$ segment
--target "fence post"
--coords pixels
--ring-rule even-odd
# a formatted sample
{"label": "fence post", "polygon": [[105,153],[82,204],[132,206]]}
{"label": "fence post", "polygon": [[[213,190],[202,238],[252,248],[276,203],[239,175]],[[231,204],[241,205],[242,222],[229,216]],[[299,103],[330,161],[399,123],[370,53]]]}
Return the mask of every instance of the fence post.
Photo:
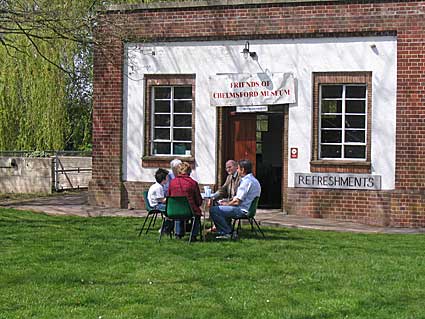
{"label": "fence post", "polygon": [[58,185],[59,181],[58,172],[58,154],[59,153],[55,152],[54,161],[54,177],[55,191],[58,192]]}

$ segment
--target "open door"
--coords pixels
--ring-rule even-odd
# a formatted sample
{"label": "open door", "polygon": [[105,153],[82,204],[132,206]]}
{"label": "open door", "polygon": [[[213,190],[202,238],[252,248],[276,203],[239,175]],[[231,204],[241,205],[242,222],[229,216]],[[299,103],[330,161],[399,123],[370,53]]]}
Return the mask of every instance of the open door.
{"label": "open door", "polygon": [[282,145],[283,117],[283,113],[244,113],[228,112],[228,136],[229,140],[226,141],[228,155],[225,160],[232,158],[236,160],[245,159],[249,159],[253,165],[253,173],[260,182],[262,189],[262,193],[259,204],[259,208],[281,208],[282,198]]}
{"label": "open door", "polygon": [[231,137],[233,153],[233,158],[236,160],[244,159],[248,159],[252,162],[253,166],[253,171],[255,175],[256,169],[256,118],[255,114],[236,114],[232,112],[230,120],[231,132],[232,136]]}

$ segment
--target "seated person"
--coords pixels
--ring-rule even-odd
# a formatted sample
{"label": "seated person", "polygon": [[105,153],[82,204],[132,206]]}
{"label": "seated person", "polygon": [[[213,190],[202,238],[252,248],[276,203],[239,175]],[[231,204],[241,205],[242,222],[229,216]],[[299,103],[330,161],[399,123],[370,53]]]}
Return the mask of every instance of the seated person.
{"label": "seated person", "polygon": [[[199,232],[200,226],[200,222],[202,199],[198,183],[190,177],[191,170],[190,163],[184,162],[177,166],[177,174],[175,178],[170,181],[168,192],[168,196],[183,196],[187,197],[189,203],[195,216],[196,216],[194,228],[194,234],[192,240],[195,241],[197,240],[196,236]],[[177,220],[175,224],[175,230],[176,238],[182,238],[185,233],[184,221]]]}
{"label": "seated person", "polygon": [[[165,203],[166,201],[164,190],[164,186],[168,181],[168,170],[160,168],[155,172],[155,177],[156,183],[153,184],[149,189],[147,196],[150,206],[154,209],[160,210],[160,211],[164,212],[166,207]],[[169,233],[173,227],[173,223],[170,221],[165,221],[165,227],[164,232]]]}
{"label": "seated person", "polygon": [[[238,165],[235,160],[228,160],[225,164],[225,168],[228,175],[224,184],[213,194],[211,196],[212,202],[210,199],[207,203],[208,206],[215,205],[221,202],[229,201],[236,195],[237,189],[240,183],[241,178],[237,171]],[[214,224],[210,229],[206,230],[209,232],[216,232],[216,228]]]}
{"label": "seated person", "polygon": [[225,168],[228,175],[225,182],[211,197],[214,201],[220,200],[229,201],[236,195],[237,189],[240,183],[241,178],[240,177],[237,170],[238,166],[237,162],[234,160],[228,160],[225,165]]}
{"label": "seated person", "polygon": [[261,187],[257,179],[252,175],[252,163],[248,160],[242,160],[238,162],[238,173],[241,177],[241,181],[236,194],[230,202],[220,202],[220,206],[212,206],[210,210],[210,215],[217,228],[218,234],[216,238],[231,239],[232,226],[231,224],[232,218],[240,217],[247,214],[251,204],[255,197],[259,197],[261,193]]}
{"label": "seated person", "polygon": [[170,166],[171,170],[168,175],[168,179],[167,183],[164,184],[164,192],[167,197],[168,193],[168,190],[170,182],[177,176],[177,167],[183,162],[179,159],[175,158],[170,162]]}

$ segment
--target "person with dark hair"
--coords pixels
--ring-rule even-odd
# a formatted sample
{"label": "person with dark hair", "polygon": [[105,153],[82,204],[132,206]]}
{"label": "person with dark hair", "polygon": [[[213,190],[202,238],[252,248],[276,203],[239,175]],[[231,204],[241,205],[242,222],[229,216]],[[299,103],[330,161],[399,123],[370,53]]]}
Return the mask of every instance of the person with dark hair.
{"label": "person with dark hair", "polygon": [[231,225],[232,218],[236,218],[241,217],[247,214],[251,204],[255,197],[259,197],[261,193],[261,187],[257,179],[252,175],[252,163],[248,160],[245,159],[238,162],[238,173],[241,177],[241,181],[236,194],[230,202],[220,202],[220,206],[212,206],[210,209],[210,214],[213,221],[217,228],[217,239],[231,239],[232,226]]}
{"label": "person with dark hair", "polygon": [[[168,175],[169,173],[167,169],[159,168],[155,173],[155,178],[156,182],[150,187],[148,191],[147,198],[151,207],[164,212],[166,208],[166,198],[164,190],[164,186],[168,181]],[[168,220],[167,220],[165,224],[164,233],[168,233],[172,230],[173,226],[173,222]]]}
{"label": "person with dark hair", "polygon": [[159,168],[155,173],[155,177],[156,183],[153,184],[149,189],[147,197],[150,205],[152,208],[157,209],[163,211],[165,211],[165,202],[166,200],[163,187],[168,181],[168,170],[161,168]]}
{"label": "person with dark hair", "polygon": [[[168,193],[169,196],[185,196],[188,200],[191,207],[194,215],[195,215],[194,236],[190,241],[195,241],[197,240],[196,236],[199,232],[200,226],[200,222],[202,199],[200,192],[198,183],[190,177],[191,170],[190,163],[184,162],[177,166],[177,173],[176,177],[170,183]],[[182,238],[185,232],[184,221],[177,220],[175,223],[175,232],[176,238]]]}

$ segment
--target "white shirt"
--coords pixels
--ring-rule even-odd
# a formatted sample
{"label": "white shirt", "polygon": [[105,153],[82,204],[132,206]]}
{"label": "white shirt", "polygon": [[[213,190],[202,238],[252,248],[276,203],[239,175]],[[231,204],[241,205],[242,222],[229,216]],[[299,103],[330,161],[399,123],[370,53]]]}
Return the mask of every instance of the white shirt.
{"label": "white shirt", "polygon": [[259,197],[261,193],[261,187],[257,179],[250,173],[242,178],[235,197],[241,201],[239,205],[242,211],[248,212],[251,204],[255,197]]}
{"label": "white shirt", "polygon": [[152,185],[149,189],[147,197],[150,205],[152,207],[154,207],[160,203],[157,199],[161,199],[165,197],[164,193],[164,189],[162,185],[160,183],[156,182],[156,183]]}

